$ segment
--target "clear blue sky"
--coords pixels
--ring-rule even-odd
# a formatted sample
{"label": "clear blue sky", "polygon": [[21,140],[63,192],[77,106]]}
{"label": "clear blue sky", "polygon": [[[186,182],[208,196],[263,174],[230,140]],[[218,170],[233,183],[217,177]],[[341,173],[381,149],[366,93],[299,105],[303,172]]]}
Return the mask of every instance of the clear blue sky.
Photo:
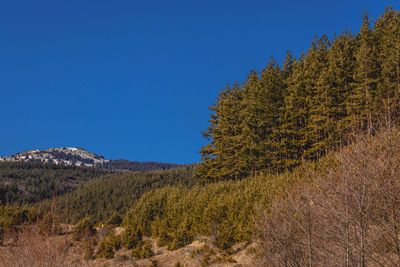
{"label": "clear blue sky", "polygon": [[308,48],[315,34],[342,32],[346,27],[356,33],[361,25],[361,15],[365,8],[373,19],[382,14],[386,5],[393,4],[395,9],[399,8],[398,1],[371,0],[305,1],[244,1],[225,0],[140,1],[130,0],[122,1],[1,0],[0,5],[0,105],[1,109],[0,156],[5,156],[28,149],[42,149],[59,146],[79,146],[110,159],[123,158],[132,160],[183,163],[199,162],[200,157],[198,152],[205,142],[200,133],[206,128],[209,115],[208,106],[214,102],[218,93],[228,82],[243,81],[251,69],[261,69],[272,55],[280,62],[289,48],[296,55]]}

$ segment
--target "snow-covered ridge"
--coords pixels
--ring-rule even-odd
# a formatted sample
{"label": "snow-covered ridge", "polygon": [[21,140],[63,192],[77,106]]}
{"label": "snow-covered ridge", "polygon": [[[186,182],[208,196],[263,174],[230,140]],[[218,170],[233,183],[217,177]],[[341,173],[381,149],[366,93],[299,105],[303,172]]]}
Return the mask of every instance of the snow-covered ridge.
{"label": "snow-covered ridge", "polygon": [[38,149],[24,151],[7,157],[0,157],[0,161],[13,161],[36,162],[46,162],[50,163],[70,165],[81,166],[93,166],[109,162],[109,160],[105,160],[104,157],[97,155],[86,150],[81,148],[75,147],[61,147],[57,148],[51,148],[44,150],[36,150]]}

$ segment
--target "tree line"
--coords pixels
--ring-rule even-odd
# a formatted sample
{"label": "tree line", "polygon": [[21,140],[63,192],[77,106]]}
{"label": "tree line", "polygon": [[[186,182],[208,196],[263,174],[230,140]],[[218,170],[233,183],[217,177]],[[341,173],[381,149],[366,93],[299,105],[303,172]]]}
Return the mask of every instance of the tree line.
{"label": "tree line", "polygon": [[110,175],[114,171],[90,167],[65,166],[67,165],[36,162],[2,162],[0,165],[0,200],[3,204],[20,205],[38,202],[55,196],[59,196],[77,189],[79,185],[90,180],[98,178],[105,175]]}
{"label": "tree line", "polygon": [[359,33],[354,34],[346,30],[331,40],[325,35],[313,40],[309,49],[296,58],[289,52],[281,66],[273,59],[260,71],[251,71],[244,82],[229,85],[221,91],[215,103],[210,108],[211,112],[208,128],[202,133],[210,142],[201,149],[201,162],[197,169],[197,176],[206,181],[213,181],[243,178],[260,171],[279,172],[292,169],[304,160],[315,160],[320,158],[333,148],[349,143],[350,136],[359,132],[374,134],[382,125],[390,127],[392,122],[400,115],[400,13],[389,6],[383,14],[372,23],[365,12],[362,17],[363,22]]}
{"label": "tree line", "polygon": [[161,170],[174,168],[182,166],[183,165],[170,163],[150,162],[143,162],[131,161],[122,159],[118,159],[116,160],[110,160],[107,162],[99,164],[96,165],[96,167],[114,170],[121,170],[138,171],[142,171],[140,172],[146,171]]}
{"label": "tree line", "polygon": [[197,181],[193,176],[194,167],[190,165],[171,169],[142,172],[121,172],[106,176],[86,182],[73,191],[58,197],[53,200],[49,199],[41,202],[35,203],[34,207],[41,213],[45,213],[51,210],[53,204],[56,208],[56,214],[62,221],[70,223],[75,223],[86,216],[89,216],[96,221],[104,223],[116,212],[122,216],[130,209],[143,194],[158,188],[175,185],[181,185],[187,187],[191,187],[195,185]]}

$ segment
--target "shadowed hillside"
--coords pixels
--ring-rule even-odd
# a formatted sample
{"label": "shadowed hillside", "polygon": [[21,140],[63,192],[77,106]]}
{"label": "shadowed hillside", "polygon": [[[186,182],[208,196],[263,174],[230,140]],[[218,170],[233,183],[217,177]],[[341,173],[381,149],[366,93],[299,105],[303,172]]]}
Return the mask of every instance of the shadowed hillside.
{"label": "shadowed hillside", "polygon": [[84,183],[90,180],[96,179],[102,176],[112,174],[112,171],[89,167],[81,167],[60,165],[36,162],[0,162],[0,201],[4,204],[25,204],[37,202],[50,198],[54,195],[56,196],[65,194],[74,190]]}
{"label": "shadowed hillside", "polygon": [[[145,193],[158,188],[175,185],[181,185],[185,187],[192,187],[196,182],[193,176],[194,166],[187,166],[172,169],[146,172],[122,172],[109,176],[102,177],[102,178],[85,184],[75,191],[60,197],[56,198],[55,202],[57,213],[62,219],[71,222],[75,222],[87,215],[91,216],[94,219],[105,222],[115,211],[122,215]],[[51,200],[45,202],[39,203],[35,206],[43,210],[50,210]]]}

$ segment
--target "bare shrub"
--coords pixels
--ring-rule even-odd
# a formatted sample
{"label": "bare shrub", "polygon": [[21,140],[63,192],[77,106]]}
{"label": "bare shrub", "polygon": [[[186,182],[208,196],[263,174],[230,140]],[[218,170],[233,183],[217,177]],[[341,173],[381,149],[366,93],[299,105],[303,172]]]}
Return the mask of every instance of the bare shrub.
{"label": "bare shrub", "polygon": [[11,244],[1,249],[0,258],[1,266],[8,267],[37,267],[60,266],[72,266],[66,262],[71,243],[64,237],[60,236],[53,236],[41,235],[35,227],[31,227],[25,229],[19,233],[18,238],[14,244]]}
{"label": "bare shrub", "polygon": [[278,198],[268,210],[260,213],[261,218],[257,223],[257,230],[264,262],[271,266],[400,266],[400,131],[396,129],[390,129],[374,137],[366,136],[361,137],[349,147],[336,154],[336,158],[331,167],[322,173],[313,175],[312,182],[302,184],[288,191],[285,196]]}

